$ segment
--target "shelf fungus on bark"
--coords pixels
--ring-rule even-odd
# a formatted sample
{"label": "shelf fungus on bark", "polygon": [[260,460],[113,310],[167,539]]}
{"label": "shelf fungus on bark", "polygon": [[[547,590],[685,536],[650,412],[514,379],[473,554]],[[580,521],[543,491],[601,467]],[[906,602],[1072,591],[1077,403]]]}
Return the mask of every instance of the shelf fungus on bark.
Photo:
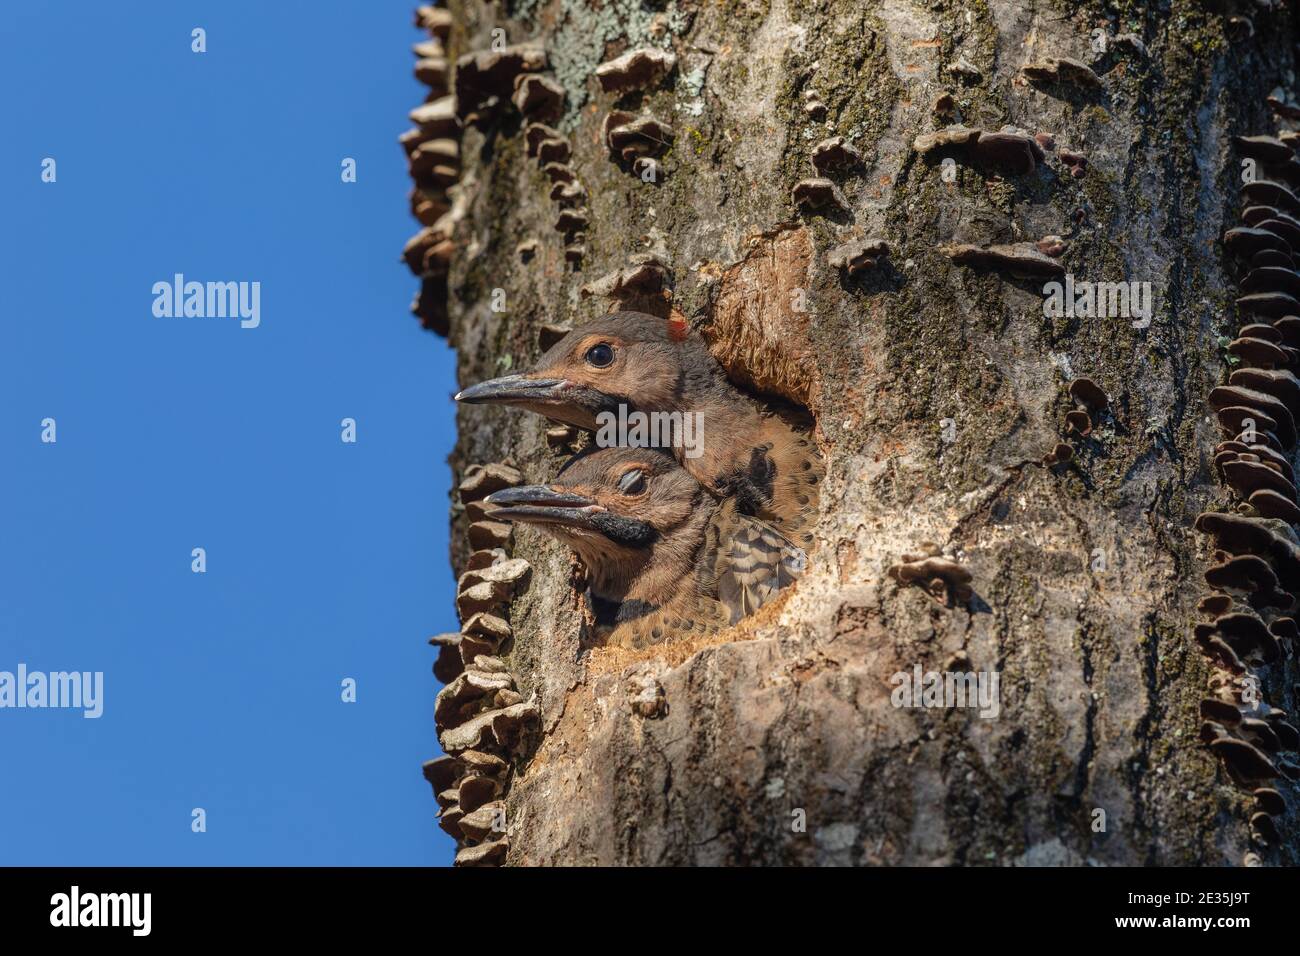
{"label": "shelf fungus on bark", "polygon": [[889,247],[884,239],[859,239],[851,240],[836,247],[828,254],[827,262],[833,268],[839,269],[851,276],[855,276],[865,271],[874,270],[878,265],[880,259],[888,255]]}
{"label": "shelf fungus on bark", "polygon": [[1091,434],[1093,427],[1092,419],[1086,411],[1075,409],[1066,413],[1065,419],[1067,434],[1073,435],[1080,438],[1086,438]]}
{"label": "shelf fungus on bark", "polygon": [[1076,404],[1077,408],[1066,414],[1067,431],[1081,437],[1086,437],[1091,434],[1094,424],[1093,415],[1100,419],[1110,405],[1104,390],[1089,378],[1076,378],[1069,384],[1068,391],[1072,401]]}
{"label": "shelf fungus on bark", "polygon": [[[504,549],[497,548],[474,551],[466,561],[465,570],[479,570],[509,559]],[[479,509],[486,516],[485,508],[481,502],[470,503]],[[468,514],[470,505],[465,506]]]}
{"label": "shelf fungus on bark", "polygon": [[969,244],[951,244],[938,247],[938,251],[957,264],[981,270],[1004,271],[1018,276],[1037,277],[1063,276],[1066,270],[1063,264],[1039,251],[1034,243],[992,245],[985,247]]}
{"label": "shelf fungus on bark", "polygon": [[559,119],[564,113],[565,92],[564,88],[549,78],[535,74],[525,73],[515,77],[512,102],[521,115],[527,118],[547,122]]}
{"label": "shelf fungus on bark", "polygon": [[1252,456],[1244,456],[1239,454],[1219,464],[1226,481],[1242,500],[1248,500],[1253,493],[1262,489],[1271,490],[1294,502],[1296,495],[1296,490],[1293,484],[1280,473]]}
{"label": "shelf fungus on bark", "polygon": [[1089,65],[1079,60],[1068,57],[1054,57],[1048,56],[1024,65],[1021,69],[1022,74],[1031,82],[1043,84],[1061,83],[1088,89],[1096,89],[1101,87],[1101,79]]}
{"label": "shelf fungus on bark", "polygon": [[816,169],[823,175],[850,169],[862,165],[862,154],[841,136],[836,136],[821,141],[814,146],[811,158]]}
{"label": "shelf fungus on bark", "polygon": [[[1285,367],[1289,364],[1289,356],[1280,346],[1266,338],[1250,336],[1244,336],[1233,340],[1226,346],[1226,351],[1237,358],[1243,366],[1256,368],[1269,369]],[[1269,329],[1276,334],[1270,325]]]}
{"label": "shelf fungus on bark", "polygon": [[1008,175],[1026,175],[1032,173],[1045,158],[1043,149],[1035,137],[1024,131],[1011,126],[1005,126],[997,131],[987,131],[962,125],[954,125],[933,132],[919,135],[913,140],[913,147],[921,156],[949,147],[964,157]]}
{"label": "shelf fungus on bark", "polygon": [[527,575],[531,567],[524,559],[512,558],[483,568],[464,572],[458,580],[457,608],[463,619],[480,612],[491,611],[509,602],[515,590]]}
{"label": "shelf fungus on bark", "polygon": [[440,97],[447,95],[449,91],[449,72],[450,66],[445,56],[441,55],[423,56],[415,62],[414,75],[417,80],[430,88],[431,96]]}
{"label": "shelf fungus on bark", "polygon": [[542,172],[552,184],[566,184],[576,182],[576,175],[572,167],[566,163],[556,162],[550,162],[542,165]]}
{"label": "shelf fungus on bark", "polygon": [[416,78],[430,88],[426,102],[409,113],[416,127],[398,137],[408,159],[408,171],[415,185],[409,196],[412,215],[426,228],[407,243],[403,256],[411,270],[421,277],[421,285],[410,307],[426,328],[445,336],[449,330],[447,273],[455,250],[453,239],[454,226],[464,212],[463,200],[452,201],[451,195],[459,176],[459,138],[461,125],[455,111],[455,100],[443,42],[450,29],[451,18],[449,12],[439,9],[434,16],[416,15],[416,24],[431,30],[431,38],[412,47],[418,59],[415,68]]}
{"label": "shelf fungus on bark", "polygon": [[[1292,215],[1300,204],[1286,184],[1257,179],[1243,187],[1243,225],[1225,231],[1224,248],[1251,264],[1241,281],[1237,306],[1244,323],[1225,349],[1241,364],[1208,398],[1229,438],[1215,446],[1214,465],[1216,476],[1246,503],[1234,514],[1207,511],[1196,518],[1195,529],[1213,537],[1215,564],[1204,573],[1207,585],[1223,593],[1204,597],[1197,608],[1215,619],[1193,627],[1194,641],[1216,669],[1208,683],[1217,696],[1201,700],[1201,737],[1221,760],[1236,783],[1264,796],[1249,822],[1249,834],[1258,849],[1273,846],[1278,838],[1272,813],[1286,808],[1277,791],[1258,787],[1259,781],[1298,774],[1289,763],[1275,764],[1269,755],[1300,746],[1300,733],[1283,719],[1287,715],[1255,697],[1247,701],[1240,687],[1249,678],[1261,693],[1256,668],[1270,668],[1289,656],[1298,628],[1289,613],[1300,596],[1300,541],[1291,525],[1300,520],[1295,470],[1287,451],[1297,443],[1296,415],[1300,413],[1300,381],[1292,371],[1300,338],[1300,280],[1295,272],[1292,249],[1300,247],[1300,222]],[[1277,137],[1233,137],[1237,152],[1266,166],[1271,174],[1293,182],[1300,170],[1290,146]]]}
{"label": "shelf fungus on bark", "polygon": [[550,199],[563,207],[579,207],[585,205],[588,197],[585,187],[579,182],[558,182],[553,185],[549,195]]}
{"label": "shelf fungus on bark", "polygon": [[420,142],[408,153],[408,172],[417,182],[428,177],[436,187],[444,189],[456,181],[459,175],[459,142],[451,138],[437,138]]}
{"label": "shelf fungus on bark", "polygon": [[973,596],[971,572],[955,561],[940,555],[903,555],[901,563],[890,566],[887,574],[901,586],[919,585],[937,602],[949,607],[967,604]]}
{"label": "shelf fungus on bark", "polygon": [[1070,462],[1074,456],[1074,450],[1072,446],[1065,442],[1059,442],[1042,458],[1042,464],[1049,467]]}
{"label": "shelf fungus on bark", "polygon": [[502,708],[486,710],[457,726],[444,731],[441,737],[442,746],[449,754],[469,749],[492,748],[510,751],[530,722],[536,721],[539,715],[537,702],[531,699]]}
{"label": "shelf fungus on bark", "polygon": [[1194,638],[1201,652],[1220,667],[1234,674],[1246,673],[1247,668],[1230,645],[1220,636],[1214,632],[1212,625],[1200,624],[1194,630]]}
{"label": "shelf fungus on bark", "polygon": [[602,138],[610,152],[629,164],[638,159],[660,156],[674,140],[674,131],[669,125],[649,115],[636,116],[628,112],[616,110],[609,113],[603,123]]}
{"label": "shelf fungus on bark", "polygon": [[1266,102],[1273,112],[1279,116],[1292,121],[1300,120],[1300,104],[1289,98],[1281,88],[1277,88],[1266,97]]}
{"label": "shelf fungus on bark", "polygon": [[514,91],[516,79],[521,73],[532,73],[545,70],[548,64],[547,54],[543,48],[534,44],[522,44],[496,49],[468,52],[456,60],[455,82],[456,114],[463,120],[469,121],[493,111],[500,102],[510,97]]}
{"label": "shelf fungus on bark", "polygon": [[430,5],[422,5],[415,10],[414,17],[414,25],[418,28],[427,30],[435,37],[444,43],[448,39],[453,23],[453,17],[451,11],[444,7],[437,7]]}
{"label": "shelf fungus on bark", "polygon": [[1063,149],[1059,149],[1056,154],[1062,163],[1069,169],[1071,177],[1077,179],[1083,178],[1086,173],[1087,161],[1085,154],[1079,152]]}
{"label": "shelf fungus on bark", "polygon": [[803,98],[804,99],[803,110],[808,117],[815,120],[821,120],[826,116],[827,108],[817,92],[811,88],[804,91]]}
{"label": "shelf fungus on bark", "polygon": [[1230,610],[1234,602],[1230,596],[1223,594],[1211,594],[1202,597],[1197,606],[1197,612],[1211,616],[1218,616]]}
{"label": "shelf fungus on bark", "polygon": [[1284,815],[1287,811],[1287,806],[1280,792],[1274,788],[1262,787],[1253,790],[1252,795],[1256,801],[1256,805],[1260,811],[1275,815]]}
{"label": "shelf fungus on bark", "polygon": [[461,127],[455,108],[455,96],[448,95],[414,108],[408,114],[408,118],[419,127],[422,134],[430,138],[446,137],[458,135]]}
{"label": "shelf fungus on bark", "polygon": [[932,132],[919,135],[913,140],[913,147],[920,155],[925,155],[934,150],[949,146],[963,146],[975,142],[979,137],[981,133],[980,129],[958,124],[946,127]]}
{"label": "shelf fungus on bark", "polygon": [[675,69],[677,57],[671,52],[654,48],[637,48],[629,51],[616,58],[600,64],[594,72],[603,92],[623,93],[645,88],[657,83]]}
{"label": "shelf fungus on bark", "polygon": [[458,493],[462,503],[481,499],[495,491],[521,484],[524,476],[511,465],[499,462],[472,464],[466,469],[464,477],[458,486]]}
{"label": "shelf fungus on bark", "polygon": [[433,673],[436,679],[445,684],[453,680],[462,673],[464,667],[460,647],[463,635],[457,633],[436,635],[429,640],[430,644],[439,648],[439,652],[433,667]]}
{"label": "shelf fungus on bark", "polygon": [[1227,727],[1234,727],[1241,722],[1241,713],[1236,704],[1219,698],[1206,698],[1201,700],[1199,708],[1200,715],[1208,720],[1214,721]]}
{"label": "shelf fungus on bark", "polygon": [[792,201],[797,208],[806,213],[830,211],[842,213],[849,213],[848,203],[834,182],[826,178],[807,178],[797,183],[792,189]]}
{"label": "shelf fungus on bark", "polygon": [[1269,424],[1268,431],[1274,432],[1284,448],[1291,448],[1296,444],[1297,434],[1293,416],[1285,403],[1274,395],[1256,389],[1232,384],[1217,387],[1210,392],[1209,401],[1210,407],[1218,413],[1231,409],[1245,409],[1256,417],[1256,428],[1262,428],[1261,420],[1267,420]]}
{"label": "shelf fungus on bark", "polygon": [[[1285,185],[1270,180],[1258,179],[1241,186],[1241,194],[1244,200],[1251,205],[1260,205],[1269,206],[1293,215],[1300,214],[1300,201],[1292,190]],[[1289,253],[1289,248],[1281,250]]]}
{"label": "shelf fungus on bark", "polygon": [[[1258,615],[1252,612],[1236,611],[1221,616],[1213,622],[1213,627],[1233,649],[1241,659],[1259,658],[1265,663],[1271,663],[1280,657],[1281,650],[1277,639]],[[1281,607],[1289,607],[1294,600],[1283,591]]]}
{"label": "shelf fungus on bark", "polygon": [[553,228],[558,232],[571,235],[584,232],[588,226],[589,220],[587,210],[578,208],[562,209],[558,215]]}
{"label": "shelf fungus on bark", "polygon": [[580,294],[584,297],[598,297],[622,301],[638,297],[656,294],[669,285],[671,278],[668,264],[663,257],[655,253],[640,253],[629,256],[629,263],[625,268],[613,271],[581,287]]}
{"label": "shelf fungus on bark", "polygon": [[1271,565],[1258,555],[1237,555],[1229,558],[1224,562],[1206,570],[1205,579],[1208,585],[1218,590],[1232,592],[1247,596],[1258,606],[1289,608],[1293,600],[1281,587]]}
{"label": "shelf fungus on bark", "polygon": [[567,143],[563,135],[556,129],[544,123],[538,122],[533,122],[526,125],[524,129],[524,137],[527,155],[532,158],[537,157],[542,143],[549,140],[558,140]]}
{"label": "shelf fungus on bark", "polygon": [[468,669],[438,693],[435,704],[435,723],[440,730],[461,725],[478,714],[495,699],[497,692],[504,689],[513,689],[515,683],[508,673],[492,673],[475,668]]}

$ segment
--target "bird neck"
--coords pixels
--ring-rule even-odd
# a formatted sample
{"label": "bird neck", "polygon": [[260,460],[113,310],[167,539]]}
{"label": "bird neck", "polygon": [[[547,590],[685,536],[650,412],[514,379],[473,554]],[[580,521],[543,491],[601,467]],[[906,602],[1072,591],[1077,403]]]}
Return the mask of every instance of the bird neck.
{"label": "bird neck", "polygon": [[697,589],[697,563],[704,538],[705,528],[717,508],[709,498],[706,506],[693,509],[686,521],[672,531],[660,535],[647,549],[626,549],[614,555],[606,553],[584,558],[593,606],[623,605],[629,608],[652,609],[667,605],[684,590]]}

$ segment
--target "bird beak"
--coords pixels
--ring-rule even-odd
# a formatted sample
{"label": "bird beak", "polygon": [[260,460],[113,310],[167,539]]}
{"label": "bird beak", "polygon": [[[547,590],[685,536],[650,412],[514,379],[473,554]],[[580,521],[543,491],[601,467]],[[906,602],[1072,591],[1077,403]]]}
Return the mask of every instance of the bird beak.
{"label": "bird beak", "polygon": [[456,401],[473,404],[490,403],[518,404],[523,403],[550,403],[560,401],[564,386],[570,384],[562,379],[536,378],[523,374],[514,374],[479,383],[461,391],[455,397]]}
{"label": "bird beak", "polygon": [[478,404],[509,404],[538,412],[549,417],[560,417],[582,427],[593,428],[597,415],[602,412],[618,413],[619,399],[591,387],[562,378],[536,377],[528,373],[519,373],[482,382],[460,391],[454,398],[459,402]]}
{"label": "bird beak", "polygon": [[542,485],[508,488],[493,493],[484,498],[485,502],[496,507],[489,515],[494,519],[506,519],[537,524],[556,524],[596,531],[593,522],[594,515],[606,513],[606,509],[592,498]]}

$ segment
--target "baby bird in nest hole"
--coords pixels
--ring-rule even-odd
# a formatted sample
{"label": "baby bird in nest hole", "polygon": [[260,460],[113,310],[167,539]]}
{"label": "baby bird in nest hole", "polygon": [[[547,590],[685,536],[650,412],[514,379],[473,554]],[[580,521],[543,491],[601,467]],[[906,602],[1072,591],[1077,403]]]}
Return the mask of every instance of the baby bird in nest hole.
{"label": "baby bird in nest hole", "polygon": [[755,517],[739,513],[735,499],[716,500],[668,453],[654,449],[616,447],[584,451],[569,461],[552,483],[499,490],[485,499],[493,508],[492,517],[535,525],[576,551],[587,568],[587,599],[595,629],[592,643],[634,648],[715,633],[769,602],[804,570],[806,554],[781,533]]}
{"label": "baby bird in nest hole", "polygon": [[734,387],[699,335],[646,313],[616,312],[569,332],[540,357],[533,369],[473,385],[455,396],[462,403],[504,403],[591,431],[601,429],[600,416],[623,412],[697,414],[702,434],[693,447],[675,439],[671,449],[679,464],[716,497],[734,500],[739,513],[756,517],[807,549],[811,544],[824,465],[803,421],[790,412],[769,410]]}

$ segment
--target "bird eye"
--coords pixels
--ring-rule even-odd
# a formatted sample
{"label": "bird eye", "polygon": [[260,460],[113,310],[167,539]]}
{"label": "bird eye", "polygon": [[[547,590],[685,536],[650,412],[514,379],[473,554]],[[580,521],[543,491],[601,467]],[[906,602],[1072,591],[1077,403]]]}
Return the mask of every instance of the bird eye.
{"label": "bird eye", "polygon": [[631,495],[639,494],[645,490],[645,479],[643,473],[638,469],[632,469],[627,472],[619,479],[618,486],[619,490],[624,494]]}
{"label": "bird eye", "polygon": [[614,349],[608,344],[602,342],[591,347],[587,352],[585,357],[588,364],[598,368],[605,368],[612,364],[614,360]]}

